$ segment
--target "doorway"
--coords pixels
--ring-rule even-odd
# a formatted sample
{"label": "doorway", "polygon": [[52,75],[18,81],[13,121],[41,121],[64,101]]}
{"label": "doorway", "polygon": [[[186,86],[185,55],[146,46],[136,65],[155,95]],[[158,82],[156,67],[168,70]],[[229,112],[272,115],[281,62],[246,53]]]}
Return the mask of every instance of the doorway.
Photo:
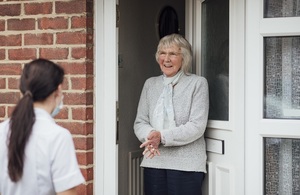
{"label": "doorway", "polygon": [[[136,115],[137,107],[143,85],[146,79],[153,76],[157,76],[161,74],[160,69],[155,59],[156,48],[161,35],[169,30],[170,32],[174,31],[185,36],[185,0],[156,0],[150,1],[130,0],[119,0],[118,10],[120,18],[118,26],[118,104],[119,108],[117,137],[118,151],[118,194],[127,195],[127,194],[134,195],[134,194],[141,195],[142,188],[141,177],[142,172],[139,167],[142,152],[139,148],[140,143],[136,137],[133,130],[133,125]],[[170,17],[170,20],[175,24],[164,28],[164,21],[166,17]],[[133,177],[140,177],[136,180],[136,184]]]}
{"label": "doorway", "polygon": [[[116,0],[100,0],[95,2],[96,9],[95,14],[96,22],[95,73],[95,103],[96,107],[95,122],[95,185],[95,194],[109,194],[114,195],[128,193],[128,151],[135,151],[140,144],[133,134],[133,125],[137,104],[144,81],[151,76],[160,74],[154,58],[155,48],[159,40],[156,28],[156,22],[139,23],[129,22],[123,29],[138,31],[119,35],[118,30],[122,31],[122,27],[116,28]],[[206,178],[206,194],[243,194],[244,190],[244,92],[244,28],[245,0],[230,0],[230,29],[229,45],[230,49],[229,60],[230,77],[229,82],[230,87],[229,92],[230,99],[229,104],[229,122],[209,121],[207,135],[211,138],[212,144],[224,142],[225,154],[214,153],[215,147],[208,155],[208,174]],[[200,74],[199,68],[201,61],[201,6],[204,1],[194,0],[177,0],[185,11],[184,17],[185,27],[179,27],[185,30],[185,36],[193,46],[194,58],[195,71]],[[125,6],[133,6],[141,16],[149,20],[150,15],[158,17],[160,8],[150,14],[144,14],[155,2],[162,3],[158,0],[148,1],[130,3],[124,0]],[[120,114],[119,129],[117,134],[116,127],[116,103],[119,99]],[[133,22],[141,19],[131,13],[126,14]],[[152,29],[146,33],[138,33],[146,28]],[[127,66],[133,65],[133,70],[125,70]],[[129,145],[125,152],[122,142]],[[132,49],[121,49],[122,45],[130,47]],[[120,22],[124,19],[120,10]],[[118,76],[118,72],[124,72],[124,76]],[[176,1],[169,0],[170,6]],[[126,57],[125,53],[129,53],[132,57]],[[121,44],[123,38],[126,44]],[[132,136],[132,140],[125,138]],[[150,39],[148,35],[155,36]],[[134,64],[129,60],[135,60]],[[136,81],[130,77],[136,77]],[[120,7],[123,0],[120,0]],[[121,98],[122,94],[126,98]],[[116,136],[118,140],[116,145]],[[123,149],[125,153],[121,154]]]}

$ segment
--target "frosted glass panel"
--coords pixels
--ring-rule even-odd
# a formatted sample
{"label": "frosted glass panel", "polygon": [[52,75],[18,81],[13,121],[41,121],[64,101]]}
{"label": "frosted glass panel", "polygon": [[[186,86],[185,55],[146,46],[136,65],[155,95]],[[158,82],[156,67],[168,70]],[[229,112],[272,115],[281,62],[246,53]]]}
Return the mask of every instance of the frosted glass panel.
{"label": "frosted glass panel", "polygon": [[207,0],[202,3],[202,17],[201,28],[202,32],[201,43],[201,60],[202,75],[208,80],[209,86],[210,105],[209,112],[209,119],[214,120],[221,120],[226,121],[228,120],[229,96],[229,0]]}
{"label": "frosted glass panel", "polygon": [[300,37],[270,37],[268,38],[264,38],[265,46],[265,90],[264,115],[265,118],[282,119],[300,119]]}
{"label": "frosted glass panel", "polygon": [[300,0],[265,0],[264,12],[264,16],[265,18],[284,17],[291,17],[300,16]]}
{"label": "frosted glass panel", "polygon": [[265,191],[264,195],[300,195],[300,139],[293,139],[271,138],[265,138],[264,142],[265,144]]}

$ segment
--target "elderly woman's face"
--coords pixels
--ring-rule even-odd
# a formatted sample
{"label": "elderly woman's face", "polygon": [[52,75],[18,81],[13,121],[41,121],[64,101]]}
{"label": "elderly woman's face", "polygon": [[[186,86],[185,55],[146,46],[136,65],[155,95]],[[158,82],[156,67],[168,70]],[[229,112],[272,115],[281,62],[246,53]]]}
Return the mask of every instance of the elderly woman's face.
{"label": "elderly woman's face", "polygon": [[179,47],[175,45],[171,45],[170,47],[164,47],[160,49],[158,57],[158,62],[160,66],[161,70],[167,77],[171,77],[175,75],[180,69],[182,65],[182,60],[183,60],[181,52]]}

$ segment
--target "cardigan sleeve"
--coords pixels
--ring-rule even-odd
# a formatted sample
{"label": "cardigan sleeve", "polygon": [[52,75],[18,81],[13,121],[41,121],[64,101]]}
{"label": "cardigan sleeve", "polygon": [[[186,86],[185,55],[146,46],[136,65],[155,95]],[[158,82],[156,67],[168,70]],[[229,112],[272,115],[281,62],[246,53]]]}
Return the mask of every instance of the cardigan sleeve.
{"label": "cardigan sleeve", "polygon": [[147,94],[149,89],[150,82],[148,78],[145,83],[142,90],[138,106],[136,118],[134,124],[134,130],[135,134],[137,137],[141,142],[145,142],[147,137],[152,130],[154,130],[154,128],[150,125],[149,110],[149,105],[148,107],[149,102]]}
{"label": "cardigan sleeve", "polygon": [[[198,139],[203,136],[206,129],[207,121],[208,120],[209,102],[208,85],[207,80],[203,77],[199,77],[202,79],[198,79],[194,90],[192,94],[192,99],[190,109],[189,118],[187,122],[178,126],[174,128],[161,130],[161,134],[163,138],[164,136],[165,142],[164,146],[180,146],[188,144]],[[181,100],[184,101],[186,100]]]}

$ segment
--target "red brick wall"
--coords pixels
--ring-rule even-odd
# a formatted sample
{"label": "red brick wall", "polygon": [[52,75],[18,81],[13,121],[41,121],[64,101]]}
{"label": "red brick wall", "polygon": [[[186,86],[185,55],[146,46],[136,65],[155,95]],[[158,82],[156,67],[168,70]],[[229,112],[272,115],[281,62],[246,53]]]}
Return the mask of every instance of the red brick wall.
{"label": "red brick wall", "polygon": [[0,0],[0,122],[9,117],[20,96],[18,87],[19,83],[19,77],[24,63],[28,62],[36,58],[44,58],[49,59],[63,66],[66,72],[63,89],[64,89],[64,101],[65,107],[56,118],[57,123],[67,128],[73,134],[78,160],[80,164],[82,172],[86,179],[86,183],[82,185],[78,188],[78,194],[83,195],[89,195],[93,194],[93,70],[93,0],[34,0],[28,1],[12,0],[6,1]]}

